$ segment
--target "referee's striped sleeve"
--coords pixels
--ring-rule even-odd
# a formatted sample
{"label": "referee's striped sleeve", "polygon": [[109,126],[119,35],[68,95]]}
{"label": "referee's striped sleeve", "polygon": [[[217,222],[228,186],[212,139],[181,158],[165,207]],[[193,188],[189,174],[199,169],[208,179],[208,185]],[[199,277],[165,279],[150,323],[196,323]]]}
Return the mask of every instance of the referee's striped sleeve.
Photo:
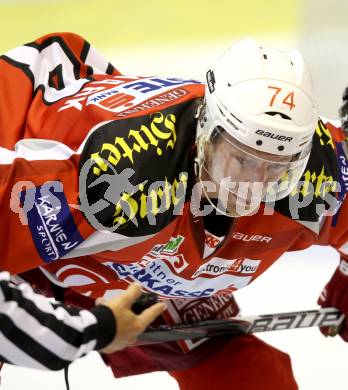
{"label": "referee's striped sleeve", "polygon": [[24,283],[17,286],[11,283],[9,274],[5,272],[0,272],[0,360],[12,364],[35,368],[54,370],[62,369],[74,360],[86,354],[92,350],[102,349],[112,341],[116,333],[116,321],[110,309],[105,306],[98,306],[91,310],[85,310],[74,308],[61,304],[54,304],[46,298],[33,292],[32,288]]}

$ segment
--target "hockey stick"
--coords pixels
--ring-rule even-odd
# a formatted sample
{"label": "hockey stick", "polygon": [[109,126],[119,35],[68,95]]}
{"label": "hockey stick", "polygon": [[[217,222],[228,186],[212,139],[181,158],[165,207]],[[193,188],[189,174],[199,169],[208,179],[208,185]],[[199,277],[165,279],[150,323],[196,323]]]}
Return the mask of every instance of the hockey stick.
{"label": "hockey stick", "polygon": [[337,334],[340,326],[343,322],[345,317],[336,308],[323,308],[319,310],[315,310],[292,312],[253,316],[241,317],[233,317],[221,320],[209,320],[188,324],[168,325],[164,325],[157,327],[150,327],[138,338],[139,344],[145,344],[184,340],[225,335],[236,335],[260,332],[301,328],[312,327],[330,327]]}

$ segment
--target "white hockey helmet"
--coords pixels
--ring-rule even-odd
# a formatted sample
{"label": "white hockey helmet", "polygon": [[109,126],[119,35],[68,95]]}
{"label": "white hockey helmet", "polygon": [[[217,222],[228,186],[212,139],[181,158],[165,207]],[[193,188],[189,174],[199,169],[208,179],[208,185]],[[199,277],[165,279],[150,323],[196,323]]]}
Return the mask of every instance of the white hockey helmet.
{"label": "white hockey helmet", "polygon": [[231,140],[235,140],[239,147],[245,145],[250,154],[251,148],[258,152],[278,156],[290,156],[291,164],[287,164],[286,179],[287,185],[277,186],[275,199],[280,199],[288,195],[297,183],[303,172],[310,154],[312,138],[317,124],[318,116],[314,103],[312,86],[310,74],[304,62],[302,55],[297,51],[284,52],[280,50],[259,45],[255,40],[248,38],[236,43],[225,52],[207,73],[205,100],[204,106],[200,113],[197,128],[197,134],[198,154],[197,159],[199,169],[210,169],[204,166],[205,145],[210,141],[214,130],[222,128]]}

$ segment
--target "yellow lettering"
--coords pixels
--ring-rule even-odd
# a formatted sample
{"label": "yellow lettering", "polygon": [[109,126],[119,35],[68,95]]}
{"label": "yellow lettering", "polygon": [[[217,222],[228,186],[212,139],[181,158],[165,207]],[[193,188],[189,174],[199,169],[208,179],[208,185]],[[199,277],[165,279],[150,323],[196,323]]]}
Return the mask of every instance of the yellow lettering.
{"label": "yellow lettering", "polygon": [[179,183],[175,178],[172,187],[171,195],[172,199],[172,203],[173,205],[177,205],[180,201],[183,197],[177,196],[181,191],[184,197],[185,196],[187,185],[187,181],[188,177],[186,173],[181,173],[179,179]]}
{"label": "yellow lettering", "polygon": [[119,151],[116,147],[116,146],[112,144],[106,143],[107,144],[103,144],[101,151],[108,150],[110,153],[107,159],[112,165],[116,166],[118,163],[121,157],[121,155]]}
{"label": "yellow lettering", "polygon": [[98,165],[98,167],[94,166],[93,169],[93,173],[97,176],[99,176],[101,172],[101,170],[104,172],[106,172],[107,168],[108,167],[103,158],[99,156],[99,153],[94,153],[91,155],[91,159]]}
{"label": "yellow lettering", "polygon": [[[138,130],[131,129],[128,134],[128,138],[132,137],[135,141],[131,147],[123,137],[116,137],[114,143],[115,144],[105,143],[103,144],[100,151],[95,153],[91,154],[91,159],[95,162],[97,166],[93,167],[93,173],[98,176],[101,174],[101,171],[106,172],[108,166],[100,154],[106,150],[110,152],[107,161],[114,166],[117,165],[122,157],[126,157],[134,164],[133,152],[141,153],[141,150],[148,151],[150,145],[156,148],[156,152],[159,156],[163,154],[162,150],[158,145],[160,140],[167,140],[166,149],[169,148],[173,149],[177,139],[175,126],[176,118],[174,114],[168,114],[165,118],[162,112],[158,112],[152,115],[152,120],[150,124],[151,131],[146,125],[141,125],[140,129]],[[165,126],[162,130],[159,126],[156,126],[162,124]],[[165,129],[170,131],[162,131]]]}
{"label": "yellow lettering", "polygon": [[[158,143],[158,141],[151,132],[145,125],[142,125],[139,131],[135,130],[130,130],[129,133],[129,137],[134,137],[134,139],[139,143],[134,145],[134,150],[135,150],[139,153],[142,149],[147,151],[148,149],[149,143],[153,146],[157,147]],[[141,135],[140,132],[143,132],[147,138],[149,142],[148,144]],[[162,150],[158,147],[157,150],[157,154],[160,155],[162,154]]]}
{"label": "yellow lettering", "polygon": [[[310,183],[314,185],[314,196],[316,197],[321,196],[319,197],[324,197],[325,193],[329,193],[330,192],[335,191],[337,183],[334,181],[332,176],[326,176],[324,170],[323,166],[321,171],[318,175],[314,172],[307,170],[303,175],[304,178],[302,186],[299,192],[305,197],[312,193],[311,189],[313,188],[309,189]],[[291,193],[292,197],[297,194],[297,186]]]}
{"label": "yellow lettering", "polygon": [[151,210],[149,210],[152,215],[156,216],[159,212],[159,198],[161,201],[161,197],[163,193],[164,192],[160,189],[156,191],[154,190],[150,191],[149,197],[151,201]]}
{"label": "yellow lettering", "polygon": [[[115,140],[115,145],[120,145],[124,152],[122,155],[124,157],[128,157],[130,161],[134,164],[133,157],[132,152],[133,154],[133,150],[128,146],[123,137],[116,137]],[[134,147],[136,144],[133,145],[133,146]]]}
{"label": "yellow lettering", "polygon": [[149,214],[156,216],[161,212],[169,210],[172,205],[177,205],[182,200],[185,195],[186,191],[188,176],[186,173],[181,173],[178,180],[174,178],[173,185],[170,184],[167,178],[165,178],[164,185],[158,187],[158,189],[153,189],[147,194],[144,193],[146,187],[142,183],[138,185],[138,189],[141,193],[139,199],[134,199],[132,195],[124,192],[120,200],[115,206],[113,217],[113,223],[122,225],[133,219],[138,215],[142,219],[146,218]]}
{"label": "yellow lettering", "polygon": [[167,149],[169,147],[171,147],[171,149],[174,149],[174,146],[176,142],[176,134],[175,125],[176,119],[175,115],[171,114],[170,114],[166,116],[164,124],[166,125],[164,126],[170,130],[173,137],[173,139],[168,141],[167,145]]}
{"label": "yellow lettering", "polygon": [[171,186],[166,177],[165,180],[164,190],[165,202],[165,206],[167,211],[170,208],[171,204],[171,197],[170,193],[171,189]]}
{"label": "yellow lettering", "polygon": [[[136,215],[138,211],[138,205],[135,199],[133,199],[131,195],[128,193],[124,193],[119,201],[115,206],[115,211],[113,215],[114,219],[112,224],[119,224],[121,225],[133,219]],[[118,215],[122,212],[124,212],[123,213],[122,217]],[[124,215],[125,215],[129,218],[127,220]],[[127,209],[125,211],[125,205]]]}
{"label": "yellow lettering", "polygon": [[[320,139],[320,143],[323,147],[326,143],[326,145],[330,145],[333,150],[334,148],[334,144],[332,136],[330,132],[320,120],[316,129],[316,133],[317,133]],[[325,141],[323,140],[324,136],[325,135],[326,135],[326,139]]]}
{"label": "yellow lettering", "polygon": [[322,167],[322,169],[320,173],[317,178],[317,181],[315,189],[315,196],[318,197],[320,195],[322,188],[321,189],[324,180],[325,182],[327,179],[327,178],[324,174],[324,167]]}
{"label": "yellow lettering", "polygon": [[[106,143],[102,145],[101,153],[105,150],[110,151],[109,155],[106,159],[114,166],[116,166],[119,161],[121,157],[121,155],[117,148],[112,144]],[[99,154],[100,153],[94,153],[91,155],[91,159],[95,161],[95,163],[100,167],[94,167],[93,169],[93,173],[98,176],[100,175],[100,171],[106,172],[108,167],[106,162],[105,161]]]}
{"label": "yellow lettering", "polygon": [[143,192],[140,197],[140,210],[139,214],[141,218],[145,218],[147,214],[147,197]]}
{"label": "yellow lettering", "polygon": [[[153,119],[150,125],[152,131],[155,136],[163,140],[168,139],[175,135],[175,139],[176,139],[175,128],[173,121],[171,122],[168,118],[167,121],[167,125],[164,126],[171,132],[164,132],[159,129],[156,125],[157,124],[162,124],[166,120],[161,112],[157,112],[157,113],[153,115]],[[172,116],[175,118],[173,114]]]}
{"label": "yellow lettering", "polygon": [[303,196],[304,197],[308,196],[310,193],[309,189],[308,191],[309,184],[314,182],[316,178],[316,174],[313,172],[312,174],[308,169],[304,174],[304,181],[301,189],[300,192]]}

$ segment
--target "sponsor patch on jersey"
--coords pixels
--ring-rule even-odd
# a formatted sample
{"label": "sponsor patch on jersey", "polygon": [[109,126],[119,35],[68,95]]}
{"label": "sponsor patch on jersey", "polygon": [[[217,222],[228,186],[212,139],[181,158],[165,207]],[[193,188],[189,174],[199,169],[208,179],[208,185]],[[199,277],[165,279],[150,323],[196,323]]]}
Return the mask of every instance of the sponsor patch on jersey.
{"label": "sponsor patch on jersey", "polygon": [[138,104],[115,115],[119,117],[125,117],[151,108],[158,107],[170,102],[173,102],[180,99],[188,94],[188,91],[184,88],[177,88],[167,92],[157,95]]}
{"label": "sponsor patch on jersey", "polygon": [[112,78],[90,82],[87,87],[83,89],[71,99],[67,100],[59,110],[60,111],[73,108],[80,110],[85,106],[93,105],[105,110],[113,112],[117,116],[122,117],[152,108],[162,106],[186,96],[188,93],[184,86],[195,84],[202,84],[201,82],[191,79],[155,77],[129,77],[117,76]]}
{"label": "sponsor patch on jersey", "polygon": [[59,182],[50,182],[50,184],[46,184],[42,186],[26,190],[21,192],[20,197],[22,205],[30,199],[32,206],[27,212],[28,225],[36,248],[42,259],[47,263],[57,260],[78,246],[83,240],[76,226],[63,191],[63,185]]}
{"label": "sponsor patch on jersey", "polygon": [[336,143],[337,158],[338,166],[338,177],[340,186],[339,190],[340,190],[337,194],[337,211],[334,216],[332,222],[332,226],[336,226],[337,224],[340,213],[340,208],[348,192],[348,160],[345,153],[342,143]]}
{"label": "sponsor patch on jersey", "polygon": [[339,200],[342,202],[348,190],[348,160],[346,155],[344,151],[342,143],[338,143],[336,144],[337,152],[338,164],[340,172],[339,179],[341,187],[341,190],[339,196]]}
{"label": "sponsor patch on jersey", "polygon": [[[235,316],[238,314],[239,309],[233,298],[232,293],[222,293],[203,299],[173,299],[167,302],[167,310],[165,313],[165,317],[170,324],[191,323],[213,319],[224,319]],[[195,348],[208,339],[209,338],[200,338],[202,339],[184,340],[177,342],[183,351],[187,352]]]}
{"label": "sponsor patch on jersey", "polygon": [[114,271],[120,279],[126,279],[130,281],[138,281],[147,290],[155,293],[161,296],[171,298],[201,298],[211,296],[224,289],[236,290],[245,287],[251,280],[253,276],[247,275],[248,276],[233,275],[226,273],[220,274],[213,277],[204,277],[199,276],[192,280],[179,276],[174,272],[171,267],[160,258],[150,260],[146,266],[136,262],[127,264],[123,264],[110,262],[104,264]]}
{"label": "sponsor patch on jersey", "polygon": [[245,274],[252,274],[256,272],[260,263],[260,260],[256,260],[241,258],[229,260],[215,257],[206,263],[200,266],[197,270],[192,276],[194,278],[204,275],[219,275],[227,272],[231,272]]}

